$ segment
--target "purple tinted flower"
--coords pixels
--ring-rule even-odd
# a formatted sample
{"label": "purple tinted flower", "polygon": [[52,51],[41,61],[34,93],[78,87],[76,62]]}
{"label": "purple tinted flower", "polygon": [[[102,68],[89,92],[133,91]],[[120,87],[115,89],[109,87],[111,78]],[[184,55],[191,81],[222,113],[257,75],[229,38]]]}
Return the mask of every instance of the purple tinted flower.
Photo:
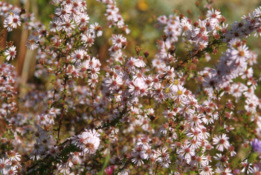
{"label": "purple tinted flower", "polygon": [[254,152],[258,152],[261,153],[261,140],[255,139],[251,142],[251,145]]}
{"label": "purple tinted flower", "polygon": [[235,174],[240,174],[240,169],[236,169],[232,172]]}

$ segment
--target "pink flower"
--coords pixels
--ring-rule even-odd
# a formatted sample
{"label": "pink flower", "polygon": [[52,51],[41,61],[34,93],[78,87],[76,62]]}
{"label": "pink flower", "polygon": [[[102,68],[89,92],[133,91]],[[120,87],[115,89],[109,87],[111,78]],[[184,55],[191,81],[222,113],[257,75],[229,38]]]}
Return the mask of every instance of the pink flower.
{"label": "pink flower", "polygon": [[108,167],[103,171],[107,174],[105,175],[112,175],[114,171],[114,165]]}

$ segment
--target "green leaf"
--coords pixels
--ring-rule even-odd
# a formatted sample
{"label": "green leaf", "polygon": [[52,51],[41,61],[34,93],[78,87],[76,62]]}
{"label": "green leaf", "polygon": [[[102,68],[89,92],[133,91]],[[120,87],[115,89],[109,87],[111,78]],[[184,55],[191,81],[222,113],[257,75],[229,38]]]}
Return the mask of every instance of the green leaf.
{"label": "green leaf", "polygon": [[252,153],[251,153],[248,160],[249,160],[249,163],[253,163],[256,159],[257,161],[257,159],[259,155],[259,154],[254,152]]}

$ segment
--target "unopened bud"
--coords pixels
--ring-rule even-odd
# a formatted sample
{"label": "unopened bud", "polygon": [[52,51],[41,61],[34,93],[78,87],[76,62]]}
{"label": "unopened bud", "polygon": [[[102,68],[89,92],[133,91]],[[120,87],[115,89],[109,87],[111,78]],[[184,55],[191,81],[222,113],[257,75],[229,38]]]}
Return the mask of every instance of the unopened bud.
{"label": "unopened bud", "polygon": [[149,55],[148,51],[145,51],[144,54],[145,57],[147,58]]}
{"label": "unopened bud", "polygon": [[138,46],[135,47],[135,48],[137,55],[140,55],[141,48]]}

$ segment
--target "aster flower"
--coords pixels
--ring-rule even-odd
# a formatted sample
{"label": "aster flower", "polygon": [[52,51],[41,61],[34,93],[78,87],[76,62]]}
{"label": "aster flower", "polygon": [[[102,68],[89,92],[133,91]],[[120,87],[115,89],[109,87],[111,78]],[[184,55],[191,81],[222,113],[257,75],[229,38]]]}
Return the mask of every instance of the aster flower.
{"label": "aster flower", "polygon": [[255,139],[251,142],[252,151],[253,150],[254,152],[258,152],[261,153],[261,140]]}
{"label": "aster flower", "polygon": [[73,144],[74,144],[80,148],[84,153],[94,154],[98,148],[100,144],[100,140],[99,135],[95,130],[85,130],[85,132],[83,132],[79,135],[75,136],[72,140],[73,140]]}
{"label": "aster flower", "polygon": [[230,145],[228,141],[228,136],[227,138],[226,134],[223,134],[219,136],[215,136],[213,139],[213,144],[217,146],[216,147],[219,151],[223,152],[225,150],[223,149],[228,149],[228,148]]}
{"label": "aster flower", "polygon": [[3,158],[1,159],[0,160],[0,172],[3,174],[7,174],[7,173],[11,166],[11,161],[8,159]]}
{"label": "aster flower", "polygon": [[215,157],[214,155],[214,159],[218,161],[216,165],[218,167],[223,167],[227,165],[228,163],[229,158],[225,155],[223,155],[219,153],[218,154],[217,153]]}
{"label": "aster flower", "polygon": [[105,86],[109,88],[111,90],[115,90],[119,88],[123,83],[122,77],[116,74],[117,75],[110,77],[112,78],[107,78],[104,82]]}
{"label": "aster flower", "polygon": [[131,82],[129,86],[129,91],[132,95],[137,96],[146,94],[147,88],[147,87],[146,83],[145,83],[143,78],[137,78]]}
{"label": "aster flower", "polygon": [[258,100],[258,98],[253,94],[251,97],[246,100],[245,110],[249,112],[254,113],[256,112],[256,109],[259,103]]}
{"label": "aster flower", "polygon": [[251,67],[248,69],[247,69],[242,73],[241,74],[242,79],[246,79],[247,77],[247,79],[252,77],[253,75],[253,68]]}
{"label": "aster flower", "polygon": [[39,46],[39,42],[38,44],[39,40],[39,36],[31,35],[30,36],[27,42],[27,46],[30,50],[34,50],[35,49]]}
{"label": "aster flower", "polygon": [[189,144],[186,144],[182,145],[180,149],[178,149],[177,153],[180,155],[178,156],[185,159],[187,163],[190,163],[191,161],[191,157],[195,155],[195,151],[191,146],[190,148]]}
{"label": "aster flower", "polygon": [[244,59],[245,59],[249,58],[250,54],[249,55],[248,49],[246,45],[242,45],[244,46],[241,46],[236,49],[232,49],[231,55],[232,53],[232,58],[235,59],[235,63],[237,64],[238,63]]}
{"label": "aster flower", "polygon": [[14,151],[9,151],[7,154],[9,159],[11,160],[9,161],[17,161],[17,162],[21,161],[21,155],[17,153]]}
{"label": "aster flower", "polygon": [[246,160],[241,163],[243,167],[244,168],[240,171],[243,173],[247,173],[248,174],[253,173],[253,164],[252,163],[248,163],[248,160]]}
{"label": "aster flower", "polygon": [[156,153],[158,156],[159,157],[155,160],[158,162],[165,168],[168,168],[170,163],[171,163],[170,161],[170,157],[167,151],[167,148],[163,147],[165,148],[159,149],[158,149]]}
{"label": "aster flower", "polygon": [[16,28],[21,25],[21,23],[19,15],[13,12],[12,12],[7,16],[9,17],[5,18],[4,23],[4,27],[7,28],[7,29],[9,32],[13,30],[15,28]]}
{"label": "aster flower", "polygon": [[81,38],[82,43],[90,47],[91,46],[94,44],[94,37],[95,36],[91,35],[91,33],[85,33],[87,34],[83,34],[82,33]]}
{"label": "aster flower", "polygon": [[72,59],[73,62],[78,60],[82,60],[84,57],[85,56],[87,55],[87,52],[81,49],[77,49],[79,50],[75,50],[72,54],[73,61]]}
{"label": "aster flower", "polygon": [[231,169],[227,168],[222,168],[218,167],[215,172],[222,175],[234,175],[231,173]]}
{"label": "aster flower", "polygon": [[221,12],[217,10],[213,9],[209,10],[208,9],[207,16],[208,18],[215,19],[219,19],[221,16]]}
{"label": "aster flower", "polygon": [[144,163],[142,159],[140,154],[138,153],[133,153],[132,155],[133,159],[132,157],[131,161],[138,166],[141,166],[143,163],[144,165]]}
{"label": "aster flower", "polygon": [[16,175],[17,173],[17,167],[13,166],[11,167],[10,168],[7,172],[8,175]]}
{"label": "aster flower", "polygon": [[200,168],[199,172],[200,170],[200,175],[212,175],[213,173],[213,168],[212,170],[211,166],[207,165],[208,166],[205,166],[201,168]]}
{"label": "aster flower", "polygon": [[6,60],[8,61],[13,59],[16,55],[16,47],[15,46],[11,46],[11,47],[7,49],[4,53],[5,57],[6,55]]}
{"label": "aster flower", "polygon": [[148,159],[148,155],[146,151],[146,149],[147,145],[142,143],[143,142],[138,142],[137,144],[136,142],[135,148],[134,148],[132,153],[132,157],[131,161],[138,166],[140,166],[145,163],[144,162],[143,160],[145,159]]}
{"label": "aster flower", "polygon": [[97,23],[93,23],[95,24],[91,24],[90,28],[91,32],[95,33],[93,34],[97,33],[97,37],[103,36],[102,35],[103,31],[102,33],[102,27]]}
{"label": "aster flower", "polygon": [[123,48],[126,44],[126,38],[121,35],[114,35],[112,39],[112,44],[115,46],[119,48]]}

